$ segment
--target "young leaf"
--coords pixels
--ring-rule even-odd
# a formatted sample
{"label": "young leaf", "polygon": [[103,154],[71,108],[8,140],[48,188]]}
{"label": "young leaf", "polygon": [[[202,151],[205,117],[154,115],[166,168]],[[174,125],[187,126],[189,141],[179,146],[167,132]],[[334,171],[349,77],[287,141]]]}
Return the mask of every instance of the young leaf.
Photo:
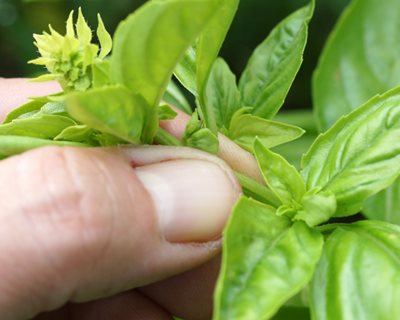
{"label": "young leaf", "polygon": [[198,94],[197,93],[196,74],[197,73],[196,68],[196,51],[191,45],[185,53],[184,53],[183,57],[177,65],[174,71],[174,75],[185,88],[194,95]]}
{"label": "young leaf", "polygon": [[400,179],[398,178],[390,187],[385,190],[378,193],[370,198],[364,203],[362,211],[364,215],[370,219],[381,220],[395,224],[400,225]]}
{"label": "young leaf", "polygon": [[16,136],[0,135],[0,158],[11,156],[22,153],[31,149],[47,146],[68,146],[83,147],[87,147],[88,145],[81,143],[62,141],[58,141],[22,136]]}
{"label": "young leaf", "polygon": [[252,107],[253,109],[252,113],[263,118],[272,118],[279,110],[301,65],[303,52],[307,41],[308,24],[312,16],[314,9],[314,0],[312,0],[310,4],[294,13],[281,22],[271,33],[261,45],[254,51],[242,76],[239,83],[239,87],[242,95],[242,105]]}
{"label": "young leaf", "polygon": [[19,136],[34,137],[44,139],[52,139],[55,137],[66,128],[76,124],[71,118],[63,116],[57,115],[48,115],[45,114],[37,116],[20,119],[16,119],[6,124],[0,125],[0,135],[15,136]]}
{"label": "young leaf", "polygon": [[255,155],[259,165],[261,172],[263,175],[267,184],[278,197],[284,205],[292,205],[301,204],[302,198],[306,191],[306,187],[303,179],[297,170],[279,155],[272,152],[263,146],[257,138],[254,145]]}
{"label": "young leaf", "polygon": [[307,282],[311,279],[314,268],[318,261],[322,248],[323,240],[321,234],[309,228],[302,222],[297,222],[292,226],[287,218],[275,216],[275,208],[244,197],[238,201],[235,207],[224,236],[224,247],[222,267],[215,294],[214,316],[212,320],[257,320],[269,318],[279,309],[286,300],[298,293]]}
{"label": "young leaf", "polygon": [[271,148],[296,139],[303,135],[304,130],[295,126],[265,119],[248,114],[241,114],[237,113],[233,116],[227,135],[243,148],[252,153],[254,152],[254,148],[253,148],[256,137],[260,140],[265,147]]}
{"label": "young leaf", "polygon": [[92,129],[85,125],[75,125],[66,128],[58,135],[54,138],[54,140],[78,142],[80,142],[96,146],[98,145],[94,139],[93,136],[94,133]]}
{"label": "young leaf", "polygon": [[205,88],[204,103],[207,105],[207,109],[212,111],[215,117],[216,123],[218,128],[223,128],[221,127],[229,128],[232,116],[241,107],[240,94],[236,84],[236,78],[229,68],[227,64],[222,58],[218,58],[215,62],[213,66]]}
{"label": "young leaf", "polygon": [[113,135],[128,142],[135,144],[143,143],[143,133],[147,125],[146,121],[147,114],[150,109],[145,100],[139,96],[133,95],[129,90],[122,86],[112,86],[92,89],[85,92],[75,93],[68,95],[67,100],[67,108],[72,117],[91,128]]}
{"label": "young leaf", "polygon": [[196,1],[192,0],[177,0],[173,1],[149,1],[120,24],[115,33],[113,53],[111,59],[111,71],[114,82],[123,84],[137,94],[141,94],[150,106],[157,107],[162,96],[176,66],[187,49],[201,32],[216,13],[217,5],[215,0]]}
{"label": "young leaf", "polygon": [[336,215],[348,215],[353,214],[360,210],[364,201],[370,196],[389,186],[396,178],[400,169],[400,87],[388,92],[383,95],[375,97],[359,108],[341,119],[327,132],[319,136],[309,150],[302,159],[303,175],[307,183],[308,188],[320,187],[325,191],[331,191],[336,197],[338,206]]}
{"label": "young leaf", "polygon": [[213,154],[217,154],[219,147],[219,141],[216,135],[213,134],[208,128],[204,128],[201,122],[198,117],[197,111],[192,114],[192,115],[186,127],[186,129],[182,137],[182,141],[184,145],[202,150]]}
{"label": "young leaf", "polygon": [[205,104],[205,96],[206,84],[212,67],[228,31],[239,4],[239,0],[217,0],[218,6],[215,10],[216,14],[208,24],[206,29],[202,33],[198,40],[196,47],[197,73],[197,86],[198,98],[202,114],[207,127],[215,134],[216,134],[218,128],[214,113],[210,105]]}
{"label": "young leaf", "polygon": [[92,64],[92,87],[94,88],[109,85],[111,84],[110,73],[110,61],[108,60],[103,60],[101,61],[96,61],[96,62]]}
{"label": "young leaf", "polygon": [[381,319],[397,319],[400,312],[400,260],[400,227],[377,221],[363,221],[350,225],[341,225],[331,234],[327,241],[320,261],[313,278],[311,290],[311,302],[312,318],[320,320],[356,319],[370,320]]}
{"label": "young leaf", "polygon": [[3,124],[9,123],[14,120],[19,118],[20,117],[25,114],[32,114],[37,112],[41,109],[44,104],[48,102],[49,101],[45,98],[41,98],[39,99],[35,99],[28,102],[9,112],[3,122]]}
{"label": "young leaf", "polygon": [[163,100],[168,103],[176,107],[182,111],[188,114],[192,114],[192,109],[190,105],[176,84],[171,80],[168,85],[163,97]]}
{"label": "young leaf", "polygon": [[112,39],[110,35],[107,31],[105,27],[101,17],[100,14],[97,15],[98,19],[98,27],[96,32],[100,43],[100,47],[101,49],[99,55],[99,59],[103,59],[111,52],[112,46]]}
{"label": "young leaf", "polygon": [[170,120],[174,119],[177,115],[177,114],[169,105],[163,104],[159,106],[158,115],[159,120]]}
{"label": "young leaf", "polygon": [[400,7],[400,2],[396,0],[391,0],[380,2],[373,0],[353,0],[338,21],[325,46],[313,79],[313,99],[319,127],[322,130],[327,130],[337,119],[351,111],[378,93],[382,93],[400,84],[400,65],[398,52],[400,52],[400,35],[398,26]]}

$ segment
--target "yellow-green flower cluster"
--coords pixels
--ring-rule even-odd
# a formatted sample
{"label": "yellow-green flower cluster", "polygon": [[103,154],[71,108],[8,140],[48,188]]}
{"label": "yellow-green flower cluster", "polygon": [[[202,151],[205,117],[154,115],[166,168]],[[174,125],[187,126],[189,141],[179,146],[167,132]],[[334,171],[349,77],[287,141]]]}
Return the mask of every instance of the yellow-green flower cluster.
{"label": "yellow-green flower cluster", "polygon": [[92,32],[84,18],[80,7],[75,28],[73,20],[74,11],[70,13],[66,26],[66,35],[63,36],[57,32],[49,25],[50,33],[44,32],[40,35],[36,34],[34,36],[35,41],[34,43],[38,49],[41,57],[30,61],[30,63],[46,66],[49,73],[34,79],[37,81],[57,80],[61,85],[65,91],[75,90],[82,91],[87,90],[91,85],[91,65],[97,61],[102,60],[111,52],[112,46],[112,40],[110,35],[106,30],[99,14],[98,17],[98,27],[96,31],[100,46],[92,43]]}

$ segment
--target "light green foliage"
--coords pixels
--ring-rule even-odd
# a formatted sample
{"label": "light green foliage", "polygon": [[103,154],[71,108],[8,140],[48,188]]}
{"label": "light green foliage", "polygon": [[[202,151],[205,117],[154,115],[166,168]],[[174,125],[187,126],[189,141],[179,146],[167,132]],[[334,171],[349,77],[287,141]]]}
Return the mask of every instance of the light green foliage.
{"label": "light green foliage", "polygon": [[145,121],[146,113],[149,108],[146,101],[139,96],[135,96],[126,88],[118,85],[92,89],[85,92],[79,92],[68,95],[67,103],[68,107],[68,111],[72,117],[91,128],[113,135],[127,142],[138,144],[152,141],[146,140],[143,135],[147,128],[143,128]]}
{"label": "light green foliage", "polygon": [[192,115],[186,127],[186,129],[182,137],[182,141],[185,146],[192,147],[214,154],[217,154],[219,147],[219,142],[217,137],[207,128],[205,128],[201,120],[199,119],[197,111],[192,114]]}
{"label": "light green foliage", "polygon": [[180,90],[178,86],[173,82],[175,81],[170,81],[164,94],[163,99],[166,102],[170,104],[184,112],[188,114],[192,114],[192,109],[186,98]]}
{"label": "light green foliage", "polygon": [[196,57],[196,50],[191,45],[184,54],[180,61],[177,65],[174,71],[174,75],[179,81],[188,91],[194,95],[198,94],[197,93],[197,87],[196,78],[197,74]]}
{"label": "light green foliage", "polygon": [[214,0],[219,5],[215,8],[216,13],[212,19],[208,24],[206,28],[197,41],[196,46],[196,59],[197,69],[196,67],[197,89],[198,94],[197,97],[203,117],[207,127],[208,127],[215,135],[218,129],[214,113],[212,107],[205,103],[205,98],[207,82],[211,69],[218,54],[235,14],[240,0]]}
{"label": "light green foliage", "polygon": [[245,198],[241,198],[235,207],[227,229],[224,236],[224,250],[221,274],[216,288],[215,303],[216,307],[213,320],[253,320],[268,319],[282,306],[285,301],[299,292],[312,277],[313,271],[321,253],[323,240],[319,233],[309,228],[302,222],[298,222],[292,225],[286,217],[279,217],[275,215],[275,209],[259,202]]}
{"label": "light green foliage", "polygon": [[342,15],[331,34],[322,54],[313,79],[313,97],[318,124],[321,130],[326,130],[339,118],[353,110],[376,94],[382,93],[400,84],[400,62],[398,53],[400,49],[400,35],[398,22],[400,18],[400,2],[396,0],[390,0],[379,2],[372,0],[352,0],[350,5]]}
{"label": "light green foliage", "polygon": [[[331,34],[322,54],[313,79],[313,92],[314,108],[318,125],[321,130],[326,130],[340,117],[348,113],[378,93],[382,93],[400,84],[400,62],[398,53],[400,49],[400,35],[398,22],[400,18],[400,2],[395,0],[380,2],[372,0],[353,0],[340,18]],[[371,198],[364,206],[364,211],[368,216],[388,221],[400,221],[400,204],[397,197],[393,197],[393,190],[388,190],[386,195],[384,190],[376,197]],[[394,189],[400,189],[400,182],[396,182]]]}
{"label": "light green foliage", "polygon": [[159,106],[158,116],[159,120],[170,120],[174,119],[177,115],[177,114],[169,105],[163,104]]}
{"label": "light green foliage", "polygon": [[217,8],[216,1],[210,0],[199,1],[191,0],[178,0],[174,1],[149,1],[120,24],[114,36],[114,47],[111,59],[111,67],[112,77],[114,82],[123,84],[135,94],[141,94],[150,106],[157,106],[168,84],[175,67],[186,50],[191,45],[215,14]]}
{"label": "light green foliage", "polygon": [[278,111],[282,105],[292,83],[301,65],[303,52],[306,44],[307,38],[308,23],[314,11],[314,0],[309,5],[295,12],[279,24],[259,47],[254,51],[240,80],[239,87],[242,94],[242,105],[252,107],[253,109],[252,114],[265,118],[272,118]]}
{"label": "light green foliage", "polygon": [[279,155],[272,152],[265,148],[259,140],[256,140],[254,147],[255,155],[260,167],[260,170],[263,175],[266,182],[281,201],[285,205],[296,207],[300,205],[302,198],[306,191],[306,186],[303,179],[297,170]]}
{"label": "light green foliage", "polygon": [[329,130],[318,137],[302,160],[303,168],[303,175],[307,183],[308,188],[319,187],[326,191],[332,192],[336,197],[338,206],[336,215],[349,215],[358,212],[366,198],[389,186],[397,177],[400,167],[400,88],[390,91],[380,96],[375,97],[359,108],[341,119]]}
{"label": "light green foliage", "polygon": [[0,158],[2,158],[18,154],[29,150],[46,146],[63,146],[86,147],[89,145],[67,141],[56,141],[25,136],[0,135]]}
{"label": "light green foliage", "polygon": [[364,215],[371,219],[382,220],[396,224],[400,225],[400,181],[399,177],[390,187],[385,190],[380,192],[374,196],[368,199],[364,204],[362,211]]}
{"label": "light green foliage", "polygon": [[232,116],[241,107],[240,94],[236,84],[236,78],[229,68],[227,64],[222,58],[218,58],[213,65],[209,78],[206,85],[204,97],[204,102],[207,106],[207,110],[212,110],[218,128],[229,128]]}
{"label": "light green foliage", "polygon": [[296,126],[290,125],[280,122],[268,120],[246,113],[246,109],[244,108],[238,110],[233,116],[231,120],[229,129],[226,134],[230,138],[243,148],[254,154],[254,143],[257,137],[266,148],[271,148],[293,140],[297,139],[303,135],[304,130]]}
{"label": "light green foliage", "polygon": [[340,225],[328,238],[312,282],[311,303],[312,319],[319,320],[351,320],[355,319],[372,320],[388,320],[397,319],[400,313],[400,258],[400,228],[387,223],[375,221],[364,221],[349,225]]}

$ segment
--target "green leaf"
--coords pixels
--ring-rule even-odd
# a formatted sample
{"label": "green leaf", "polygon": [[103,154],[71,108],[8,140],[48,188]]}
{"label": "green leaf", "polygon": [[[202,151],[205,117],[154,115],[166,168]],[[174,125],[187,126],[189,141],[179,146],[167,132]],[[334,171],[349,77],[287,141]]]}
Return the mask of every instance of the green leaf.
{"label": "green leaf", "polygon": [[3,124],[9,123],[14,120],[25,114],[30,114],[35,113],[41,109],[41,108],[48,100],[44,98],[42,99],[35,99],[28,102],[9,112],[3,122]]}
{"label": "green leaf", "polygon": [[159,120],[170,120],[174,119],[177,115],[177,113],[168,105],[164,104],[159,106],[159,110],[158,115]]}
{"label": "green leaf", "polygon": [[280,309],[276,315],[271,318],[273,320],[310,320],[310,312],[308,308],[304,307],[285,306]]}
{"label": "green leaf", "polygon": [[0,135],[15,136],[21,136],[34,137],[44,139],[52,139],[58,135],[62,131],[66,128],[72,125],[76,124],[73,120],[68,117],[57,115],[49,115],[43,114],[43,115],[32,117],[20,119],[16,119],[6,124],[0,125]]}
{"label": "green leaf", "polygon": [[118,26],[114,36],[114,46],[111,61],[112,78],[117,83],[123,84],[137,94],[141,94],[150,106],[157,107],[162,96],[176,66],[187,49],[194,41],[216,13],[217,6],[215,0],[205,0],[201,1],[191,0],[177,0],[173,1],[150,1],[137,10]]}
{"label": "green leaf", "polygon": [[321,192],[318,187],[310,190],[306,192],[302,199],[302,208],[298,211],[294,217],[294,220],[300,220],[305,222],[311,227],[315,226],[327,221],[335,214],[337,206],[336,199],[334,194],[330,192]]}
{"label": "green leaf", "polygon": [[135,144],[139,144],[145,142],[143,138],[143,133],[147,126],[146,119],[149,107],[144,99],[139,96],[133,95],[129,90],[122,86],[112,86],[92,89],[85,92],[73,93],[67,96],[67,108],[72,117],[91,128],[113,135],[128,142]]}
{"label": "green leaf", "polygon": [[82,147],[86,147],[89,145],[74,142],[58,141],[49,140],[31,137],[21,136],[4,136],[0,135],[0,158],[11,156],[36,148],[47,146],[69,146]]}
{"label": "green leaf", "polygon": [[221,127],[229,128],[233,114],[241,107],[241,103],[240,94],[236,84],[236,78],[225,61],[221,58],[218,58],[215,62],[213,66],[205,88],[204,102],[207,106],[207,109],[212,111],[215,117],[216,123],[218,128],[223,128]]}
{"label": "green leaf", "polygon": [[398,52],[400,52],[400,35],[398,22],[400,18],[400,2],[396,0],[390,0],[381,2],[373,0],[353,0],[342,15],[331,34],[322,54],[313,79],[313,97],[319,128],[326,131],[337,119],[353,110],[376,94],[382,93],[400,84],[400,62]]}
{"label": "green leaf", "polygon": [[182,111],[188,114],[192,114],[192,109],[190,105],[176,84],[171,80],[169,83],[167,88],[162,99],[166,102],[176,107]]}
{"label": "green leaf", "polygon": [[261,45],[257,47],[250,59],[247,66],[240,79],[239,86],[242,96],[242,105],[252,107],[253,109],[252,113],[263,118],[272,118],[279,110],[301,65],[304,49],[307,41],[308,25],[314,10],[314,0],[309,5],[295,12],[280,23],[270,34]]}
{"label": "green leaf", "polygon": [[198,40],[196,47],[197,71],[197,85],[198,99],[202,114],[204,118],[206,125],[212,132],[216,134],[218,129],[217,124],[213,110],[210,105],[205,104],[205,93],[207,81],[212,67],[228,31],[237,9],[240,0],[217,0],[218,6],[215,10],[215,14],[212,19],[208,24],[206,29],[202,33]]}
{"label": "green leaf", "polygon": [[375,97],[359,108],[341,119],[327,132],[319,136],[309,150],[302,159],[303,173],[308,189],[315,187],[320,187],[325,191],[331,191],[336,197],[338,206],[336,215],[349,215],[358,212],[361,208],[364,201],[370,196],[389,186],[397,178],[400,167],[400,87],[388,92],[383,95]]}
{"label": "green leaf", "polygon": [[272,152],[265,147],[263,145],[257,138],[254,145],[255,155],[259,165],[262,174],[267,184],[282,202],[284,205],[295,206],[301,203],[302,198],[306,191],[306,187],[303,179],[297,170],[291,165],[281,156]]}
{"label": "green leaf", "polygon": [[350,225],[340,225],[327,240],[322,256],[315,273],[312,283],[311,298],[312,318],[320,320],[339,320],[352,319],[374,320],[378,319],[387,320],[397,319],[400,313],[400,272],[400,227],[377,221],[363,221]]}
{"label": "green leaf", "polygon": [[74,125],[76,126],[71,126],[66,128],[58,135],[53,140],[80,142],[96,146],[98,145],[93,138],[94,133],[92,129],[85,125]]}
{"label": "green leaf", "polygon": [[391,223],[400,225],[400,179],[397,179],[390,187],[385,190],[380,192],[367,200],[364,204],[362,211],[364,215],[371,219],[380,220],[386,221]]}
{"label": "green leaf", "polygon": [[194,47],[190,46],[183,56],[179,63],[177,65],[174,71],[174,75],[185,88],[194,95],[198,94],[197,93],[196,72],[197,74],[196,68],[197,70],[196,61],[196,52]]}
{"label": "green leaf", "polygon": [[295,126],[265,119],[248,114],[241,114],[237,113],[233,116],[227,135],[243,148],[252,153],[254,152],[254,142],[257,137],[262,142],[265,147],[270,148],[274,147],[287,142],[292,141],[302,136],[305,130]]}
{"label": "green leaf", "polygon": [[302,222],[298,222],[292,225],[286,217],[276,217],[274,208],[251,199],[242,197],[235,207],[224,236],[224,247],[222,267],[216,290],[213,320],[254,320],[266,319],[270,317],[291,297],[300,291],[307,283],[311,279],[314,268],[318,261],[322,248],[323,240],[321,234],[309,228]]}
{"label": "green leaf", "polygon": [[110,73],[110,68],[111,68],[109,60],[104,60],[102,61],[96,61],[96,62],[92,64],[92,87],[95,87],[93,88],[109,85],[111,84]]}
{"label": "green leaf", "polygon": [[213,154],[217,154],[219,149],[219,141],[216,135],[209,130],[208,128],[204,128],[202,122],[199,120],[197,111],[192,114],[192,115],[186,127],[186,129],[182,137],[182,141],[185,146],[196,148]]}
{"label": "green leaf", "polygon": [[110,35],[107,31],[105,27],[101,17],[99,13],[97,16],[98,18],[98,27],[96,32],[100,45],[101,49],[99,55],[99,59],[103,59],[111,52],[112,46],[112,39]]}

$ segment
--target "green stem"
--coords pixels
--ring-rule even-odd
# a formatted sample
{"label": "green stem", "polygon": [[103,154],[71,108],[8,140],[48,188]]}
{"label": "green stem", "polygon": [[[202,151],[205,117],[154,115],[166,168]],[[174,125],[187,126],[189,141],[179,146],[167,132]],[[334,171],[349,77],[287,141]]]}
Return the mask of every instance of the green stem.
{"label": "green stem", "polygon": [[163,145],[176,146],[182,146],[182,144],[180,140],[179,140],[174,136],[165,130],[161,128],[159,128],[155,137],[154,140],[155,143]]}
{"label": "green stem", "polygon": [[281,205],[281,202],[269,188],[242,174],[235,171],[235,174],[239,181],[242,187],[243,191],[245,195],[253,198],[254,199],[270,205],[277,208]]}

